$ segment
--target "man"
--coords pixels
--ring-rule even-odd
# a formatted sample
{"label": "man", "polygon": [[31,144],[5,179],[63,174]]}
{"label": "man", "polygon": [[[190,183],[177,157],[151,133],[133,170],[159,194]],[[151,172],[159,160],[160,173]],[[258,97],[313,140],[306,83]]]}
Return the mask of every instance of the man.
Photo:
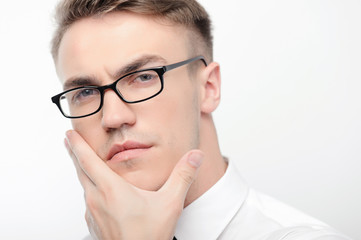
{"label": "man", "polygon": [[52,98],[64,116],[72,119],[73,130],[67,132],[65,144],[77,170],[78,176],[85,193],[87,223],[93,239],[171,239],[174,235],[178,239],[295,239],[300,236],[306,239],[347,239],[329,229],[322,223],[248,188],[235,169],[231,160],[224,159],[220,151],[212,116],[220,101],[220,68],[218,63],[213,62],[211,28],[208,14],[195,0],[107,0],[65,0],[60,3],[57,10],[58,27],[52,43],[52,53],[58,75],[65,90]]}

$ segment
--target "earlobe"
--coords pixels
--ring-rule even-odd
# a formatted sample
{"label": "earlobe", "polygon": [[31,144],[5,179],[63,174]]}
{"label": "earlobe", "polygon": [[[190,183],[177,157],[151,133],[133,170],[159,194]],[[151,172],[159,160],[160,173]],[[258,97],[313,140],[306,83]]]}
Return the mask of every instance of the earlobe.
{"label": "earlobe", "polygon": [[213,112],[217,107],[219,105],[221,92],[221,82],[220,67],[218,63],[215,62],[211,62],[206,68],[203,72],[202,75],[201,98],[201,109],[202,113],[207,113],[209,114]]}

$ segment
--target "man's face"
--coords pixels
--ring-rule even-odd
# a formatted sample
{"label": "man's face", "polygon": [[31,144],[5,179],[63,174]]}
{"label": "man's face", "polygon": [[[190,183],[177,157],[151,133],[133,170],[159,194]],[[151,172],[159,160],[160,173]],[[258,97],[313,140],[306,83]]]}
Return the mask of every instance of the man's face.
{"label": "man's face", "polygon": [[[194,73],[191,79],[186,65],[168,72],[164,76],[164,89],[161,94],[147,101],[134,104],[126,104],[111,90],[105,91],[104,104],[101,111],[88,117],[72,120],[73,128],[78,131],[93,149],[107,164],[110,168],[135,186],[148,190],[155,190],[160,188],[168,178],[176,163],[184,153],[193,148],[198,148],[199,140],[199,125],[200,117],[197,73]],[[63,84],[72,83],[73,87],[87,85],[105,85],[114,82],[119,71],[135,70],[166,65],[190,58],[187,37],[187,31],[182,27],[159,21],[139,15],[121,12],[109,14],[101,18],[83,19],[73,24],[64,36],[59,49],[59,55],[57,63],[57,71]],[[119,153],[124,148],[131,149]]]}

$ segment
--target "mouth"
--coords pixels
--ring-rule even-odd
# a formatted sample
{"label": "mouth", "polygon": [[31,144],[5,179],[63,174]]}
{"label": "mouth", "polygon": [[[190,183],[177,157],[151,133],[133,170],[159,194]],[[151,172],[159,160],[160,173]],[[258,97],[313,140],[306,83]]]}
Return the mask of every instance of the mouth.
{"label": "mouth", "polygon": [[107,156],[106,160],[110,162],[122,162],[130,160],[139,157],[146,152],[153,146],[151,145],[145,144],[133,141],[127,141],[122,144],[114,144],[111,148]]}

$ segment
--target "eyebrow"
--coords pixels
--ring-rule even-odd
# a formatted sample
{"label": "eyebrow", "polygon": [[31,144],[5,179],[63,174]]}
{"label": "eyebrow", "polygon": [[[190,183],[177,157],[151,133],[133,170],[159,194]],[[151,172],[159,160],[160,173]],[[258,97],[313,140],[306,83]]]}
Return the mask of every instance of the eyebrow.
{"label": "eyebrow", "polygon": [[[112,75],[112,79],[116,80],[128,73],[139,70],[146,65],[153,62],[153,63],[166,64],[166,60],[160,56],[158,55],[143,55],[139,57],[138,57],[120,68]],[[73,88],[84,86],[89,86],[100,85],[98,80],[93,76],[82,76],[78,77],[72,77],[66,80],[64,84],[63,89],[66,90]]]}
{"label": "eyebrow", "polygon": [[112,79],[118,79],[122,77],[124,75],[131,72],[139,70],[149,63],[159,63],[161,66],[162,64],[164,65],[166,64],[166,60],[160,56],[156,55],[142,55],[142,56],[135,59],[129,63],[119,69],[115,73],[112,77],[114,78]]}
{"label": "eyebrow", "polygon": [[83,76],[79,77],[73,77],[68,79],[64,84],[63,89],[64,91],[70,89],[82,86],[92,86],[97,85],[97,81],[98,82],[95,77],[89,76]]}

